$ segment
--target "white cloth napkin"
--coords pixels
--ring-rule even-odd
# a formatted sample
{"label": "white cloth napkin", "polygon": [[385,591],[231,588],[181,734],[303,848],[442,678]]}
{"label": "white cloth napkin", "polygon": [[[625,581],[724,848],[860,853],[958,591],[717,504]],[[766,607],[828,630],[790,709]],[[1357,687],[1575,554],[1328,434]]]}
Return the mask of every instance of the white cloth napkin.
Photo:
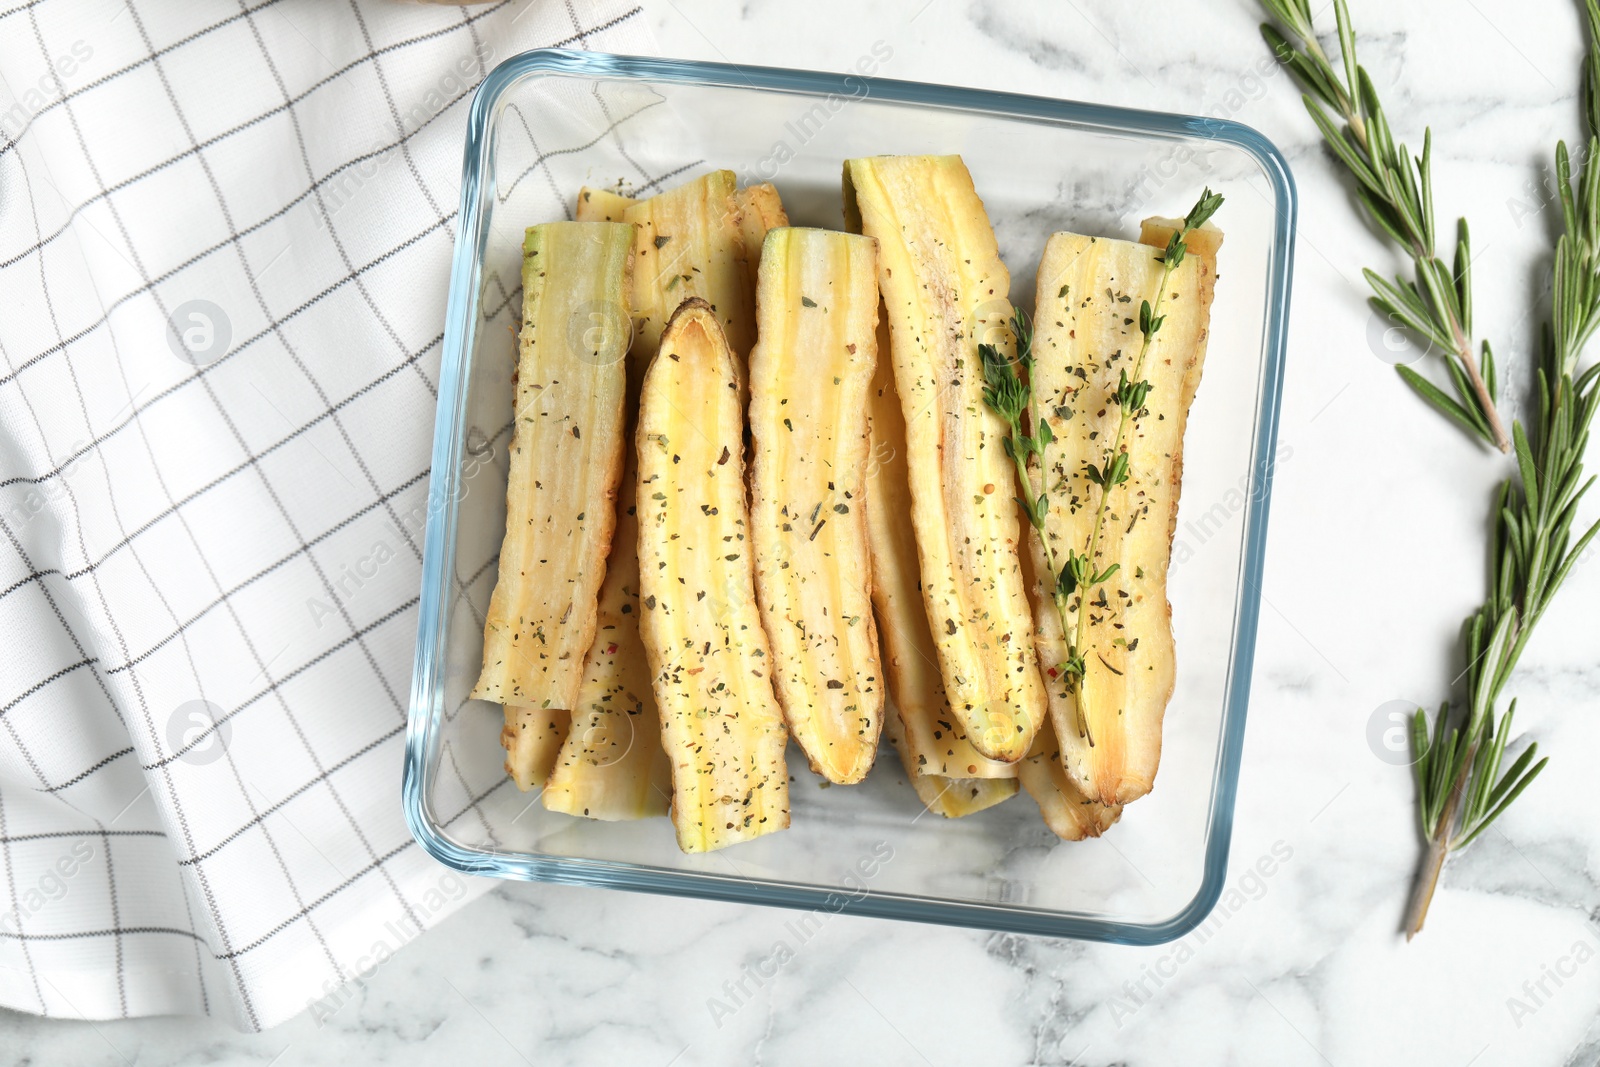
{"label": "white cloth napkin", "polygon": [[415,846],[401,818],[399,788],[447,273],[452,250],[467,100],[488,68],[538,45],[641,53],[655,50],[640,10],[631,0],[518,0],[456,9],[382,0],[252,0],[233,5],[176,0],[0,0],[0,859],[0,1005],[86,1019],[191,1012],[259,1030],[305,1010],[337,1011],[343,984],[370,974],[413,937],[489,886],[442,869]]}

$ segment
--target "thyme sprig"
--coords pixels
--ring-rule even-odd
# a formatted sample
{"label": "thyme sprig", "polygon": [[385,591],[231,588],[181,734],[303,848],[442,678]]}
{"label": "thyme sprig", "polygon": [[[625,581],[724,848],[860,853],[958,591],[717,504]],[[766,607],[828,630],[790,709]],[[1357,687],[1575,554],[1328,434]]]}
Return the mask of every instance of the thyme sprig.
{"label": "thyme sprig", "polygon": [[[1573,541],[1578,506],[1595,479],[1584,477],[1583,457],[1600,397],[1600,364],[1578,373],[1581,351],[1600,326],[1600,58],[1600,0],[1585,0],[1590,38],[1584,85],[1588,148],[1575,175],[1566,143],[1558,143],[1554,157],[1563,231],[1553,251],[1551,319],[1541,334],[1537,374],[1538,418],[1531,437],[1519,421],[1511,430],[1516,469],[1497,490],[1490,515],[1489,594],[1464,625],[1466,710],[1453,715],[1448,701],[1441,705],[1430,733],[1427,715],[1419,708],[1412,723],[1420,825],[1427,846],[1404,924],[1408,938],[1420,931],[1448,854],[1471,843],[1517,799],[1546,765],[1533,743],[1505,771],[1501,771],[1517,701],[1497,716],[1496,705],[1536,626],[1555,594],[1600,531],[1598,522]],[[1346,140],[1338,140],[1310,92],[1338,107],[1340,84],[1316,41],[1305,0],[1262,0],[1263,6],[1301,40],[1305,51],[1296,51],[1273,26],[1262,27],[1267,41],[1308,87],[1306,105],[1338,155],[1367,191],[1373,170],[1352,153],[1359,128],[1352,124]],[[1354,37],[1344,0],[1335,0],[1337,30],[1349,82],[1359,84],[1367,105],[1357,118],[1380,114],[1370,80],[1354,61]],[[1458,249],[1458,285],[1470,278],[1470,262]],[[1465,407],[1449,408],[1430,395],[1436,406],[1460,423]],[[1424,187],[1431,190],[1426,150],[1419,165]],[[1493,363],[1485,345],[1485,368],[1493,397]],[[1363,197],[1385,229],[1391,229],[1364,191]],[[1470,333],[1470,296],[1460,303]]]}
{"label": "thyme sprig", "polygon": [[[1126,448],[1127,430],[1145,409],[1144,404],[1152,385],[1143,377],[1150,350],[1165,318],[1161,313],[1172,275],[1186,258],[1188,235],[1209,220],[1221,206],[1224,198],[1207,188],[1183,220],[1182,225],[1173,231],[1161,256],[1163,267],[1154,302],[1142,300],[1138,319],[1142,340],[1131,381],[1125,370],[1119,372],[1119,385],[1112,397],[1120,412],[1115,435],[1107,446],[1100,468],[1085,464],[1085,475],[1102,490],[1081,571],[1090,570],[1097,555],[1113,490],[1129,479],[1129,458]],[[1068,675],[1069,688],[1075,683],[1080,726],[1086,732],[1091,715],[1089,690],[1082,682],[1087,670],[1080,668],[1076,675]],[[1071,651],[1079,653],[1087,646],[1089,613],[1080,601]],[[1096,585],[1113,575],[1119,566],[1114,563],[1088,583]]]}
{"label": "thyme sprig", "polygon": [[[1215,214],[1225,199],[1206,188],[1158,257],[1163,267],[1154,302],[1142,300],[1139,315],[1142,342],[1131,379],[1124,367],[1110,399],[1120,408],[1117,429],[1099,464],[1085,463],[1084,475],[1102,491],[1085,553],[1070,548],[1060,563],[1045,527],[1050,498],[1042,486],[1036,491],[1029,471],[1028,458],[1037,455],[1042,478],[1049,467],[1046,451],[1054,439],[1048,420],[1032,412],[1030,383],[1033,364],[1031,327],[1020,308],[1014,313],[1012,329],[1017,341],[1017,360],[1010,361],[993,345],[978,346],[985,376],[984,401],[1009,427],[1004,447],[1016,467],[1018,481],[1025,489],[1025,496],[1016,499],[1039,536],[1053,601],[1067,645],[1065,657],[1056,669],[1071,691],[1076,691],[1078,733],[1093,747],[1088,693],[1082,682],[1088,670],[1086,659],[1088,610],[1082,610],[1082,598],[1090,588],[1109,580],[1120,568],[1119,562],[1097,571],[1094,566],[1113,490],[1130,479],[1129,458],[1125,445],[1128,430],[1143,412],[1152,384],[1143,377],[1148,356],[1165,317],[1161,312],[1172,274],[1181,266],[1187,254],[1187,237]],[[1038,429],[1029,436],[1022,422],[1026,411]],[[1073,593],[1080,593],[1076,620],[1072,620]]]}
{"label": "thyme sprig", "polygon": [[[1363,272],[1373,291],[1372,304],[1380,314],[1443,353],[1455,393],[1453,398],[1409,366],[1397,365],[1397,372],[1419,395],[1470,433],[1507,453],[1512,445],[1497,410],[1498,394],[1496,365],[1490,344],[1483,340],[1479,359],[1473,358],[1470,232],[1464,218],[1458,220],[1453,269],[1437,253],[1431,162],[1431,129],[1425,129],[1422,155],[1414,157],[1404,143],[1398,143],[1370,77],[1357,60],[1354,34],[1344,0],[1335,0],[1335,17],[1342,67],[1335,67],[1316,36],[1309,0],[1262,0],[1262,4],[1294,40],[1271,23],[1261,26],[1266,42],[1302,85],[1305,105],[1329,146],[1357,180],[1356,193],[1378,226],[1405,250],[1413,261],[1415,280],[1388,279],[1368,268]],[[1328,112],[1330,108],[1344,120],[1342,130]]]}

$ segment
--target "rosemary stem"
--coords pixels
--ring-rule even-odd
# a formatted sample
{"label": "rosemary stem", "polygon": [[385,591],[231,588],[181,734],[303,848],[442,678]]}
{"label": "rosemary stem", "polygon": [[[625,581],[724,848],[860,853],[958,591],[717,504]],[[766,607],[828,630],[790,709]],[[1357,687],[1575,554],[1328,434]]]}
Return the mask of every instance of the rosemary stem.
{"label": "rosemary stem", "polygon": [[1471,343],[1453,310],[1447,307],[1444,312],[1452,331],[1456,355],[1467,375],[1468,379],[1488,424],[1496,447],[1503,455],[1511,452],[1511,441],[1505,429],[1496,404],[1490,395],[1472,353]]}
{"label": "rosemary stem", "polygon": [[[1363,153],[1371,157],[1365,121],[1359,113],[1349,95],[1342,86],[1335,83],[1338,106],[1352,133],[1356,138]],[[1308,51],[1324,66],[1332,69],[1331,61],[1313,32],[1304,38]]]}
{"label": "rosemary stem", "polygon": [[1475,737],[1468,748],[1459,773],[1452,785],[1450,795],[1429,839],[1405,918],[1405,930],[1407,941],[1411,940],[1422,929],[1446,860],[1451,850],[1452,831],[1470,770],[1474,763],[1478,747]]}
{"label": "rosemary stem", "polygon": [[1435,891],[1441,877],[1444,864],[1449,852],[1448,842],[1437,834],[1429,840],[1411,899],[1409,903],[1405,920],[1405,936],[1408,941],[1421,932]]}

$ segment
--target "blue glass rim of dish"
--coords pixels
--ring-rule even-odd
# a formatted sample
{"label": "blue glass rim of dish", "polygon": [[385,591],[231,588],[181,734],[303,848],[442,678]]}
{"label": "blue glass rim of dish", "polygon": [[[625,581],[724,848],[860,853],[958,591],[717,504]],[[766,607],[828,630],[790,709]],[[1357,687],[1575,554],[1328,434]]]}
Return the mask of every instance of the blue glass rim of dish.
{"label": "blue glass rim of dish", "polygon": [[[926,922],[961,927],[1141,945],[1172,942],[1204,923],[1224,889],[1254,655],[1285,354],[1297,201],[1289,164],[1271,142],[1248,126],[1228,120],[864,76],[565,50],[534,50],[509,58],[491,71],[474,94],[468,119],[460,205],[442,352],[414,672],[410,700],[402,795],[407,824],[422,847],[439,862],[466,873]],[[1267,281],[1263,360],[1255,434],[1253,478],[1244,512],[1244,544],[1231,659],[1208,819],[1203,880],[1188,905],[1158,922],[1127,922],[1005,903],[937,899],[878,891],[850,894],[822,887],[581,857],[504,852],[461,845],[442,832],[429,801],[429,779],[439,771],[435,745],[444,703],[444,640],[457,533],[458,489],[465,438],[465,374],[473,347],[486,234],[482,216],[482,184],[494,145],[497,106],[508,89],[537,74],[757,90],[815,99],[868,93],[875,101],[948,111],[964,111],[1155,138],[1202,139],[1243,150],[1257,163],[1270,184],[1274,218]]]}

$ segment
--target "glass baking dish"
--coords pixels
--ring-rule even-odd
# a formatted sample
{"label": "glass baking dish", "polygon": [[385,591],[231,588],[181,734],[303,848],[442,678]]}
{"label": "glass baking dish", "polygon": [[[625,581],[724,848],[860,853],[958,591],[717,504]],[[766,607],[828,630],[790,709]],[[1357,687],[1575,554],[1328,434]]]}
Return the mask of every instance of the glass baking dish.
{"label": "glass baking dish", "polygon": [[[464,872],[1145,945],[1179,938],[1205,919],[1223,888],[1250,685],[1277,428],[1296,213],[1294,183],[1283,155],[1257,132],[1232,122],[874,78],[872,55],[843,75],[543,49],[510,58],[486,77],[471,106],[441,374],[402,801],[413,834],[435,858]],[[847,156],[960,152],[972,172],[1013,275],[1012,299],[1031,308],[1035,268],[1048,234],[1063,229],[1132,239],[1142,216],[1183,214],[1206,184],[1228,198],[1216,222],[1225,230],[1208,358],[1190,420],[1170,587],[1179,663],[1158,783],[1102,840],[1059,843],[1025,793],[965,820],[926,816],[889,745],[860,786],[825,788],[791,745],[791,829],[708,855],[682,855],[665,819],[606,824],[550,812],[503,776],[500,707],[466,699],[479,669],[483,620],[502,534],[523,228],[568,217],[581,184],[646,195],[711,168],[731,168],[746,182],[775,181],[794,224],[841,228],[840,165]]]}

